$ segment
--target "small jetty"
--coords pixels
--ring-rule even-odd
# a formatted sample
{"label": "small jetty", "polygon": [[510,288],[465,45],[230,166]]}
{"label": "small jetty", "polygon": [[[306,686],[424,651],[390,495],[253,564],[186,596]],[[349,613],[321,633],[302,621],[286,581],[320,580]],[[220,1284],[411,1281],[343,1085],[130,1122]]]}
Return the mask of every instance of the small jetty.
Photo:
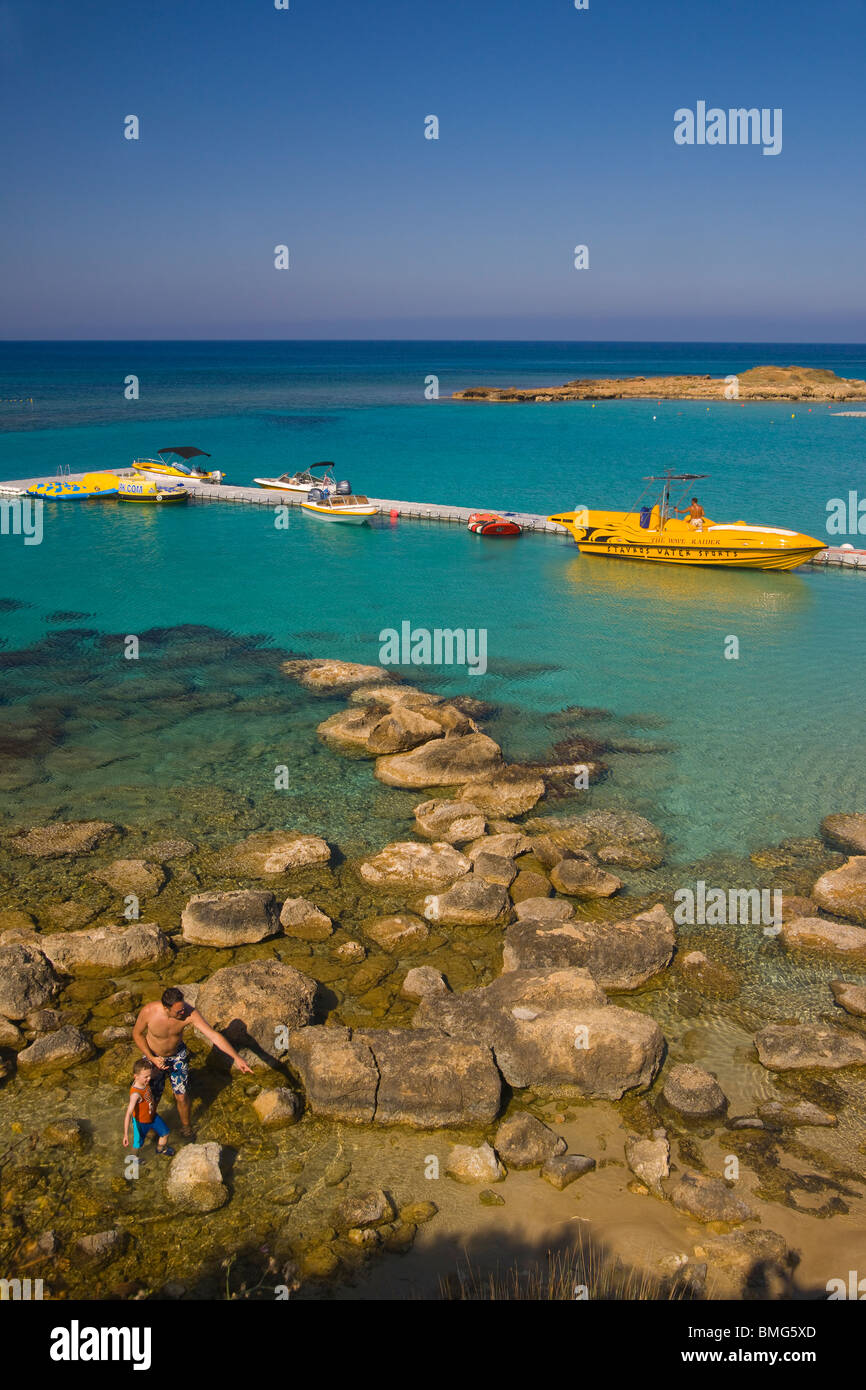
{"label": "small jetty", "polygon": [[[183,482],[193,502],[219,502],[267,507],[286,506],[299,508],[303,497],[274,489],[205,483],[190,480]],[[377,506],[382,517],[396,519],[400,518],[456,524],[466,526],[470,516],[478,507],[460,507],[446,504],[375,498],[371,497],[370,502]],[[841,546],[829,546],[807,563],[820,567],[833,566],[866,570],[866,549]],[[555,536],[573,545],[571,538],[565,527],[550,521],[545,515],[508,510],[507,515],[517,521],[524,532],[538,532]],[[0,486],[0,496],[22,496],[32,485],[52,480],[45,477],[3,482]],[[118,477],[135,477],[134,470],[113,470]],[[80,480],[85,474],[63,475],[71,481]]]}

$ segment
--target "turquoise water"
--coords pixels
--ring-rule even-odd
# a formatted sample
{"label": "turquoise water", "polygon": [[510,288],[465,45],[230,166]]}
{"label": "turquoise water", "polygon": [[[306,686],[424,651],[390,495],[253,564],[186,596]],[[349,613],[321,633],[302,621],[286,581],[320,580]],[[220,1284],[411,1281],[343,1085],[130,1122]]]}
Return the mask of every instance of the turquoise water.
{"label": "turquoise water", "polygon": [[[490,699],[504,708],[493,731],[511,758],[541,755],[556,736],[545,717],[568,706],[603,707],[616,718],[586,726],[596,736],[631,734],[659,749],[637,757],[609,757],[612,778],[589,793],[595,804],[631,804],[663,823],[682,858],[746,849],[815,830],[821,815],[866,805],[866,730],[863,723],[865,575],[828,570],[775,575],[653,568],[580,556],[570,541],[526,535],[516,542],[485,542],[456,527],[383,518],[372,527],[337,530],[293,511],[287,529],[276,529],[270,510],[209,503],[156,513],[104,502],[46,508],[44,542],[28,548],[9,535],[0,539],[0,597],[30,605],[1,612],[6,712],[57,684],[59,663],[83,672],[89,638],[70,638],[66,656],[19,667],[12,654],[64,626],[119,635],[199,623],[271,647],[375,663],[383,627],[485,628],[489,670],[412,668],[416,683]],[[160,389],[126,410],[114,400],[139,348],[88,344],[86,353],[27,345],[1,384],[4,398],[39,380],[28,420],[6,418],[0,441],[0,477],[117,466],[169,444],[195,443],[236,483],[331,457],[357,490],[380,496],[548,511],[578,505],[628,506],[641,489],[641,475],[670,466],[711,475],[697,487],[710,516],[788,525],[824,537],[827,500],[862,486],[866,420],[834,418],[827,407],[636,402],[552,406],[478,405],[423,400],[423,376],[444,360],[443,390],[481,382],[556,381],[613,371],[728,370],[770,360],[830,366],[849,375],[866,375],[864,349],[733,349],[667,345],[568,349],[563,345],[341,345],[288,345],[209,345],[189,367],[190,345],[145,345]],[[196,784],[219,771],[212,740],[221,738],[250,795],[278,756],[283,728],[313,743],[314,722],[335,707],[260,716],[249,710],[197,712],[195,737],[181,718],[137,735],[139,764],[125,780]],[[314,799],[317,776],[356,807],[375,788],[368,764],[347,766],[324,749],[302,787]],[[208,671],[208,686],[234,688],[231,661]],[[44,779],[18,792],[18,810],[47,793]],[[147,674],[148,646],[138,663],[125,663],[125,682]],[[729,636],[739,638],[739,660],[723,657]]]}

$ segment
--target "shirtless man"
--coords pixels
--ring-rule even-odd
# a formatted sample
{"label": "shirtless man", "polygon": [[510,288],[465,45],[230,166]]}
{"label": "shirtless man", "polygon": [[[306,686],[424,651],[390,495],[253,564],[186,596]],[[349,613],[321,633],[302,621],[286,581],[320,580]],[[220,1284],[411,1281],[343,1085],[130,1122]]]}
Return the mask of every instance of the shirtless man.
{"label": "shirtless man", "polygon": [[674,511],[684,516],[688,515],[689,519],[689,526],[693,529],[699,531],[703,530],[705,517],[705,513],[697,498],[693,496],[689,508],[673,508]]}
{"label": "shirtless man", "polygon": [[145,1004],[140,1011],[133,1030],[133,1040],[154,1066],[150,1084],[157,1105],[162,1094],[166,1079],[170,1079],[181,1123],[183,1136],[189,1139],[194,1137],[190,1122],[190,1103],[188,1094],[189,1054],[182,1037],[184,1029],[190,1025],[215,1046],[231,1057],[240,1072],[250,1075],[251,1069],[224,1037],[209,1025],[199,1012],[185,1001],[182,991],[175,986],[165,990],[160,1000]]}

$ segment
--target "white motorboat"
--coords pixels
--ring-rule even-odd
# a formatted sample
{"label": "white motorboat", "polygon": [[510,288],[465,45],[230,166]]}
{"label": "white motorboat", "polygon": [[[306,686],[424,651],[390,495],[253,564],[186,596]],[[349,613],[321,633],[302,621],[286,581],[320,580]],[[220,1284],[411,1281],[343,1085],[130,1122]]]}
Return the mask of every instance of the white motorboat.
{"label": "white motorboat", "polygon": [[[329,496],[336,488],[336,480],[330,471],[334,466],[332,462],[321,462],[312,465],[309,469],[300,471],[294,474],[284,474],[274,478],[255,478],[254,482],[261,487],[291,493],[307,495],[312,489],[318,489]],[[326,469],[322,477],[315,476],[314,470]]]}

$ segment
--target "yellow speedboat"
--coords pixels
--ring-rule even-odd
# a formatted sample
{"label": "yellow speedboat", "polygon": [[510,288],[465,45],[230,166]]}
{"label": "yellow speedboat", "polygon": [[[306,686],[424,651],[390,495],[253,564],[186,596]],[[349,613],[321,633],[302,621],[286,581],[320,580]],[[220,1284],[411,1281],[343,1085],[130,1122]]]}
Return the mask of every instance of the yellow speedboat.
{"label": "yellow speedboat", "polygon": [[188,501],[189,495],[182,483],[162,485],[155,481],[141,478],[137,480],[119,479],[117,493],[119,501],[151,504],[184,503]]}
{"label": "yellow speedboat", "polygon": [[670,502],[671,482],[692,482],[707,475],[668,474],[643,480],[651,484],[662,484],[661,498],[653,504],[627,512],[581,509],[553,514],[547,519],[568,528],[582,553],[608,555],[628,559],[708,566],[790,570],[805,563],[826,548],[826,543],[810,536],[783,528],[748,524],[742,521],[720,523],[703,516],[692,521],[675,517]]}
{"label": "yellow speedboat", "polygon": [[156,458],[133,459],[132,466],[136,471],[146,475],[166,476],[210,483],[220,483],[225,475],[217,470],[207,470],[198,465],[190,465],[189,460],[199,457],[211,457],[206,452],[192,446],[178,446],[159,450]]}

